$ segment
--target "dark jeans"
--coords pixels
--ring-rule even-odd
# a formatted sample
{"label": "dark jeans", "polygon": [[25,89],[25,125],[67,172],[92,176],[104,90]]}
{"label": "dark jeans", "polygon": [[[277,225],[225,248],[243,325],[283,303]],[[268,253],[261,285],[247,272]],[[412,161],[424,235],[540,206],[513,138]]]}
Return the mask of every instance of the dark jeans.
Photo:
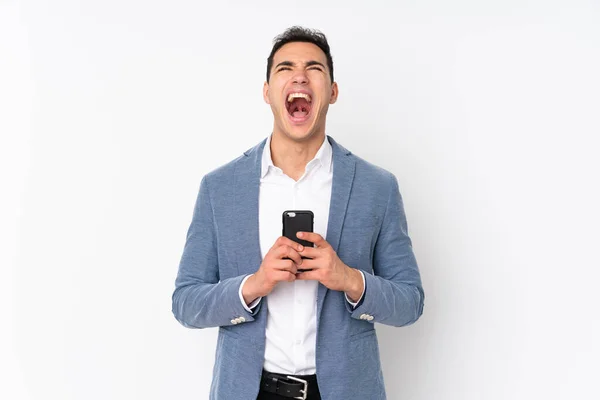
{"label": "dark jeans", "polygon": [[[281,396],[276,394],[260,391],[257,400],[293,400],[293,398]],[[317,393],[308,395],[307,400],[321,400],[321,396],[318,392]]]}

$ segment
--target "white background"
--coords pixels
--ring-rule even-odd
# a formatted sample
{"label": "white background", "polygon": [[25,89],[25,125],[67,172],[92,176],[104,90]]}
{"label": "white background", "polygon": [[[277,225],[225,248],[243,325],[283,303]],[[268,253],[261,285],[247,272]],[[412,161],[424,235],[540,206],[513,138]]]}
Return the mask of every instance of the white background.
{"label": "white background", "polygon": [[322,29],[330,40],[340,92],[339,102],[330,109],[327,132],[356,154],[392,171],[398,178],[426,294],[425,314],[417,324],[403,329],[377,325],[388,396],[391,400],[600,399],[600,324],[598,272],[600,88],[600,4],[596,1],[515,1],[288,2],[110,1],[5,1],[0,1],[0,247],[0,336],[0,398],[9,400],[208,399],[217,329],[189,330],[179,325],[171,315],[171,293],[201,176],[252,147],[271,132],[272,114],[260,95],[272,38],[294,23]]}

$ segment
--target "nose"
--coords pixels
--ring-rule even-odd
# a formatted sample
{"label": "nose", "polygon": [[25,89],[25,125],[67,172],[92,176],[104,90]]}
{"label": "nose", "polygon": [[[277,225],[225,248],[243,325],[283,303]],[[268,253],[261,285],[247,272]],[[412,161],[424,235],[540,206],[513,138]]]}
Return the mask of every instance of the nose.
{"label": "nose", "polygon": [[293,77],[293,83],[296,84],[307,84],[308,82],[308,78],[304,70],[297,70]]}

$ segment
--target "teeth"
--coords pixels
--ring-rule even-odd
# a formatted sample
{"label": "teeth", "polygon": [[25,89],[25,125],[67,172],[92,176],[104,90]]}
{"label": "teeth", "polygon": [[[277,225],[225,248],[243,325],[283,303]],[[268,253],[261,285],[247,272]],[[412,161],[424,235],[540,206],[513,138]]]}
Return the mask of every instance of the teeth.
{"label": "teeth", "polygon": [[311,102],[311,98],[308,94],[302,93],[290,93],[287,99],[287,102],[291,103],[295,98],[302,98],[306,99],[309,103]]}

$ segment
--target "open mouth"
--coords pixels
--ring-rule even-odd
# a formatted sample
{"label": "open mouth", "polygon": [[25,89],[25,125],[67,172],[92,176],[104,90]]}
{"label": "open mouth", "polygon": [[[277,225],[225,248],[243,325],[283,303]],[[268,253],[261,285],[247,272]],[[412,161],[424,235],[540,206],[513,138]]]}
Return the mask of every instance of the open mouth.
{"label": "open mouth", "polygon": [[310,95],[306,93],[293,92],[288,95],[286,102],[286,107],[292,121],[299,123],[307,120],[310,114],[312,103],[311,105],[312,99]]}

